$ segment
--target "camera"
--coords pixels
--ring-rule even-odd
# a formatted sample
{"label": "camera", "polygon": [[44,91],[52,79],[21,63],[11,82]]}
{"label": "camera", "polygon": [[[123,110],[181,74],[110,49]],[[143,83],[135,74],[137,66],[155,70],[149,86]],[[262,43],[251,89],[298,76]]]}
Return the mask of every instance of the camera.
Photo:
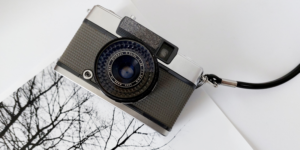
{"label": "camera", "polygon": [[192,93],[196,88],[202,84],[202,76],[203,72],[202,68],[196,65],[186,57],[178,54],[178,47],[173,44],[129,17],[121,17],[109,10],[100,6],[94,6],[81,25],[63,54],[58,61],[55,70],[59,73],[105,100],[111,103],[134,117],[163,135],[167,135],[171,130],[174,124]]}

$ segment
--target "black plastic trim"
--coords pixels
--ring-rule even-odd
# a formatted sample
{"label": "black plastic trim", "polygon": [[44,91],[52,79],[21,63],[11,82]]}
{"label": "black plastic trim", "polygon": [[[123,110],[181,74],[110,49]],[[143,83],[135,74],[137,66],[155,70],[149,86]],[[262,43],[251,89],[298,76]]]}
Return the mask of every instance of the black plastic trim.
{"label": "black plastic trim", "polygon": [[[173,59],[174,59],[178,52],[178,47],[166,40],[162,38],[163,40],[162,44],[161,42],[160,45],[157,51],[156,50],[156,54],[155,54],[159,60],[160,60],[167,64],[170,64]],[[164,43],[165,43],[170,46],[174,48],[171,55],[169,57],[167,61],[166,61],[163,59],[162,59],[159,57],[157,55]]]}
{"label": "black plastic trim", "polygon": [[[170,64],[173,59],[174,59],[178,52],[178,47],[173,44],[160,36],[149,29],[145,27],[139,23],[134,20],[130,18],[125,16],[120,22],[120,23],[116,31],[117,34],[123,37],[131,38],[143,43],[155,54],[156,57],[157,53],[163,45],[165,42],[168,46],[169,45],[174,48],[171,55],[169,57],[167,61],[158,57],[157,58],[167,64]],[[149,40],[149,37],[143,36],[142,39],[140,39],[130,32],[127,31],[121,27],[120,26],[124,20],[136,23],[139,25],[135,26],[131,26],[129,27],[133,27],[139,30],[142,30],[138,28],[142,28],[144,32],[146,31],[150,31],[147,33],[153,33],[154,39],[160,39],[158,47],[154,47],[146,43],[151,43],[151,40]],[[128,29],[127,27],[126,29]]]}

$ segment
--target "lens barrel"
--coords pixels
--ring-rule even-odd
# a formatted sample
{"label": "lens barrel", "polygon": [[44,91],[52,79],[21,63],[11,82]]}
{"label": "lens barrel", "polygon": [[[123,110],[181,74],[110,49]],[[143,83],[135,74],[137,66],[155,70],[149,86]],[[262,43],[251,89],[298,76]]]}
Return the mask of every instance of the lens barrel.
{"label": "lens barrel", "polygon": [[136,102],[142,99],[150,93],[154,88],[158,78],[158,65],[156,57],[152,53],[145,45],[140,42],[130,39],[125,38],[121,38],[112,41],[106,44],[100,51],[97,56],[95,63],[95,78],[104,94],[117,102],[128,103]]}

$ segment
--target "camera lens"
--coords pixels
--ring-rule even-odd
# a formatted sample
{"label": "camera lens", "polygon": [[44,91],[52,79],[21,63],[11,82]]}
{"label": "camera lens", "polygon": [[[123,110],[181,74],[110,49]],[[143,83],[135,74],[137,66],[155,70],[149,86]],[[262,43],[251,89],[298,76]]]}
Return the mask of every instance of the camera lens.
{"label": "camera lens", "polygon": [[124,103],[135,102],[142,99],[150,93],[154,88],[158,78],[158,65],[157,61],[155,57],[147,47],[140,42],[130,39],[120,38],[122,39],[117,39],[110,42],[103,47],[98,54],[95,64],[96,79],[103,93],[115,101]]}
{"label": "camera lens", "polygon": [[122,83],[130,83],[137,79],[140,73],[140,65],[137,59],[131,56],[127,55],[123,55],[115,59],[115,60],[112,65],[112,73],[115,79]]}

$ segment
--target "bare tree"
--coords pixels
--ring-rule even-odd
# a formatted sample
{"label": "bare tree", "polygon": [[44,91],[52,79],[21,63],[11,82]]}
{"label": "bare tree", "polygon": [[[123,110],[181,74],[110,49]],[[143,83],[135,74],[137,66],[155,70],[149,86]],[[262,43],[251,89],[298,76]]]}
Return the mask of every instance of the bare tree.
{"label": "bare tree", "polygon": [[64,140],[64,137],[72,127],[74,122],[80,120],[76,111],[88,100],[93,96],[90,93],[82,90],[80,87],[66,80],[61,76],[60,76],[52,69],[54,64],[51,66],[27,82],[27,83],[17,90],[9,100],[0,103],[0,125],[1,133],[0,131],[1,142],[6,149],[19,149],[23,150],[28,149],[33,149],[39,146],[44,148],[42,149],[50,149],[54,147],[59,143]]}
{"label": "bare tree", "polygon": [[112,113],[110,112],[111,117],[107,116],[101,112],[101,100],[79,86],[57,74],[53,69],[55,62],[53,64],[34,77],[12,94],[12,96],[0,103],[0,149],[19,149],[23,150],[40,149],[103,149],[120,149],[143,148],[150,148],[155,138],[159,135],[155,132],[148,133],[139,131],[145,126],[122,111],[115,108],[111,107]]}
{"label": "bare tree", "polygon": [[[128,116],[119,110],[117,110],[114,107],[111,119],[107,119],[110,121],[103,123],[102,121],[102,126],[98,127],[91,131],[85,136],[82,136],[77,143],[72,146],[68,148],[69,150],[74,149],[95,149],[97,148],[105,150],[110,149],[114,150],[119,149],[129,149],[135,147],[146,148],[146,147],[150,148],[152,143],[154,139],[158,134],[156,132],[150,133],[137,132],[145,125],[140,123],[131,117],[131,121]],[[133,135],[137,135],[138,137],[132,139]],[[138,142],[133,139],[139,139]],[[129,145],[126,144],[129,143]]]}

